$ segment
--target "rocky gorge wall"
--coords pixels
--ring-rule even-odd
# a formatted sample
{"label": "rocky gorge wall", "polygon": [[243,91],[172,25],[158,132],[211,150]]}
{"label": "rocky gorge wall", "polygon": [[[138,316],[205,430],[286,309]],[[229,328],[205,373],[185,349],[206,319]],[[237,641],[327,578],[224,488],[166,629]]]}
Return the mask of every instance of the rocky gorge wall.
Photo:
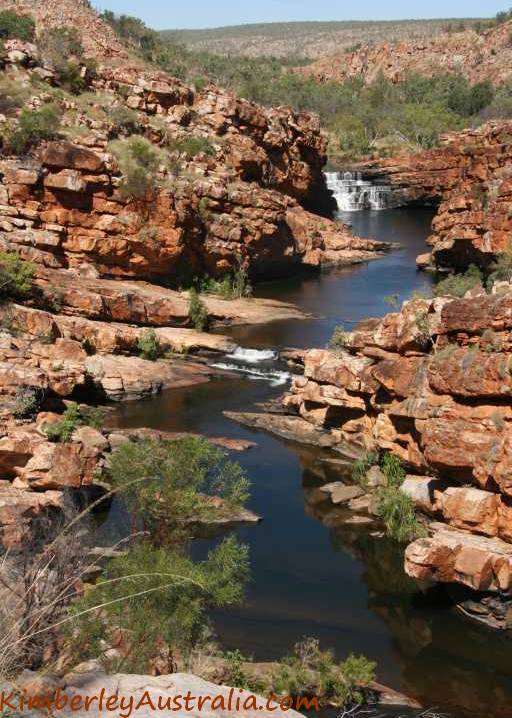
{"label": "rocky gorge wall", "polygon": [[464,298],[411,299],[400,310],[381,319],[367,319],[341,338],[337,349],[311,349],[304,354],[304,375],[296,376],[276,413],[240,415],[243,423],[264,427],[286,438],[330,449],[352,458],[374,452],[389,451],[400,457],[409,473],[401,489],[411,496],[418,510],[430,518],[429,535],[410,544],[405,553],[405,570],[426,585],[436,582],[461,585],[472,591],[499,599],[488,607],[491,625],[510,627],[505,611],[512,594],[512,464],[510,454],[512,443],[512,345],[509,338],[512,327],[512,288],[503,282],[490,295],[475,289]]}

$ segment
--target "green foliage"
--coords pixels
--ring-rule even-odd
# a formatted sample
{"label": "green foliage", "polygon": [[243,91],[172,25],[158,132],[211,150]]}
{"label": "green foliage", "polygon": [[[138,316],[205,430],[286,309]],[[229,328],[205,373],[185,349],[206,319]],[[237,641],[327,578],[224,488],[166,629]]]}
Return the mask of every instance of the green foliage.
{"label": "green foliage", "polygon": [[491,271],[487,279],[486,285],[490,290],[496,281],[506,281],[508,282],[512,280],[512,241],[503,252],[497,254],[496,258],[491,267]]}
{"label": "green foliage", "polygon": [[58,109],[52,103],[44,106],[39,110],[22,110],[17,127],[6,139],[6,148],[10,151],[16,154],[21,154],[45,140],[52,139],[56,134],[60,126]]}
{"label": "green foliage", "polygon": [[189,291],[189,304],[188,313],[189,319],[196,331],[206,331],[208,327],[208,312],[206,307],[200,298],[196,289],[193,286]]}
{"label": "green foliage", "polygon": [[343,325],[337,325],[334,329],[331,337],[328,344],[329,348],[336,350],[336,349],[340,349],[346,346],[348,338],[347,334]]}
{"label": "green foliage", "polygon": [[45,61],[49,62],[59,74],[65,69],[70,62],[79,62],[83,59],[84,51],[78,31],[76,28],[68,26],[60,26],[47,29],[38,39],[38,45],[41,53]]}
{"label": "green foliage", "polygon": [[32,264],[21,259],[18,254],[9,252],[0,252],[0,301],[6,299],[21,299],[27,296],[32,290],[33,282],[34,268]]}
{"label": "green foliage", "polygon": [[434,289],[434,296],[444,296],[463,297],[469,290],[482,285],[482,274],[478,268],[472,263],[464,274],[454,275],[448,277],[438,282]]}
{"label": "green foliage", "polygon": [[162,645],[169,647],[173,656],[177,651],[185,659],[191,650],[203,641],[208,631],[208,611],[215,608],[239,605],[243,599],[249,572],[247,547],[238,543],[234,537],[223,540],[215,549],[209,552],[206,561],[195,563],[182,551],[167,547],[155,548],[148,543],[139,544],[126,555],[110,561],[102,578],[72,605],[73,627],[71,642],[81,657],[85,655],[96,657],[101,651],[102,640],[120,631],[128,644],[126,655],[111,669],[137,673],[147,673],[150,659]]}
{"label": "green foliage", "polygon": [[233,651],[227,651],[224,656],[225,660],[224,673],[223,679],[226,685],[227,685],[244,689],[249,689],[249,681],[243,670],[242,665],[245,659],[242,653],[237,649]]}
{"label": "green foliage", "polygon": [[295,645],[293,655],[284,657],[272,675],[273,689],[277,694],[295,696],[313,694],[319,697],[323,705],[329,704],[340,708],[362,703],[364,698],[363,691],[375,678],[375,664],[364,657],[351,655],[344,662],[336,662],[334,655],[331,651],[321,651],[318,639],[306,638]]}
{"label": "green foliage", "polygon": [[139,124],[138,116],[135,111],[123,105],[120,105],[107,109],[107,116],[108,120],[111,124],[111,129],[110,133],[112,137],[117,137],[120,135],[129,135],[136,132]]}
{"label": "green foliage", "polygon": [[33,19],[30,15],[22,14],[18,14],[11,10],[4,10],[0,12],[0,39],[18,38],[20,40],[28,42],[33,40],[35,32],[35,23]]}
{"label": "green foliage", "polygon": [[366,489],[367,487],[367,479],[366,475],[369,469],[378,462],[378,455],[373,452],[369,452],[353,463],[351,476],[354,483]]}
{"label": "green foliage", "polygon": [[158,188],[158,171],[161,160],[161,155],[157,148],[153,146],[151,142],[139,135],[133,135],[125,140],[117,140],[108,145],[118,162],[123,176],[120,189],[125,196],[139,200],[150,200]]}
{"label": "green foliage", "polygon": [[174,138],[167,140],[166,144],[170,152],[175,151],[185,154],[188,158],[192,158],[201,153],[211,156],[215,155],[215,149],[211,142],[206,137],[190,135],[183,139],[178,139]]}
{"label": "green foliage", "polygon": [[400,458],[391,453],[385,453],[381,461],[381,469],[387,481],[386,486],[379,488],[377,495],[378,501],[377,514],[384,522],[388,536],[399,543],[405,543],[426,534],[416,518],[414,502],[411,497],[400,489],[406,477],[406,473]]}
{"label": "green foliage", "polygon": [[15,417],[20,419],[33,417],[39,410],[44,394],[42,390],[38,388],[23,385],[17,387],[15,398],[15,403],[13,413]]}
{"label": "green foliage", "polygon": [[64,413],[61,420],[48,424],[44,426],[44,432],[48,439],[48,440],[56,442],[69,442],[80,420],[80,413],[78,405],[74,402],[69,404]]}
{"label": "green foliage", "polygon": [[[189,520],[199,517],[236,509],[245,503],[249,494],[249,482],[240,464],[229,460],[224,451],[201,438],[192,437],[173,441],[159,441],[147,439],[136,443],[127,443],[113,454],[107,476],[109,481],[123,496],[131,512],[140,516],[144,522],[150,525],[163,521],[168,528],[177,529]],[[208,496],[220,496],[223,500],[223,506],[216,508],[204,498]]]}
{"label": "green foliage", "polygon": [[424,531],[417,521],[413,499],[395,486],[390,486],[379,489],[377,513],[384,523],[386,528],[386,532],[389,537],[400,543],[407,543],[425,534]]}
{"label": "green foliage", "polygon": [[399,294],[395,293],[394,294],[388,295],[383,298],[383,301],[391,307],[395,309],[398,308],[399,304]]}
{"label": "green foliage", "polygon": [[424,147],[433,147],[441,133],[466,126],[492,103],[494,91],[489,82],[471,84],[461,73],[437,73],[429,79],[413,74],[400,83],[394,83],[381,76],[368,86],[358,78],[351,78],[341,83],[333,81],[322,82],[289,71],[289,66],[297,63],[295,59],[278,59],[271,57],[235,57],[188,49],[183,45],[164,40],[138,20],[124,16],[117,17],[111,13],[103,14],[123,39],[137,49],[144,58],[158,64],[174,76],[192,83],[201,78],[200,86],[204,84],[206,78],[235,92],[240,96],[267,106],[289,105],[298,111],[313,111],[318,113],[333,137],[332,149],[343,156],[356,157],[378,148],[378,143],[392,137]]}
{"label": "green foliage", "polygon": [[247,271],[240,265],[235,271],[233,275],[228,274],[221,279],[205,278],[200,283],[200,291],[220,295],[222,298],[230,300],[252,296],[252,287],[249,280]]}
{"label": "green foliage", "polygon": [[140,354],[142,358],[152,361],[156,360],[162,356],[162,350],[158,339],[154,329],[144,329],[141,333],[138,340],[137,345]]}
{"label": "green foliage", "polygon": [[69,442],[75,430],[81,425],[85,425],[90,426],[98,430],[102,428],[105,418],[105,411],[100,408],[89,408],[82,412],[77,403],[71,402],[67,407],[60,420],[49,424],[45,425],[44,432],[48,439],[55,442]]}
{"label": "green foliage", "polygon": [[77,95],[84,91],[87,86],[86,81],[82,74],[80,66],[75,62],[67,62],[60,67],[59,72],[59,80],[62,87],[64,87],[69,93]]}
{"label": "green foliage", "polygon": [[381,461],[381,469],[387,480],[388,486],[397,488],[401,486],[406,477],[406,472],[399,457],[391,453],[385,453]]}

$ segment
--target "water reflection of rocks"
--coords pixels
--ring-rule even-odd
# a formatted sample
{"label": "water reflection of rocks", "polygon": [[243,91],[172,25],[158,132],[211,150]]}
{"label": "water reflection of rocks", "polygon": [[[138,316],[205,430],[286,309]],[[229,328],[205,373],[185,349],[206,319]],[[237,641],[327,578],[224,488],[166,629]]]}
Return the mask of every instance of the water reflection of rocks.
{"label": "water reflection of rocks", "polygon": [[422,593],[414,582],[405,575],[403,568],[403,550],[383,536],[381,530],[370,519],[363,521],[363,515],[341,507],[334,507],[318,489],[324,483],[349,479],[349,469],[341,463],[320,460],[317,452],[303,448],[299,452],[303,469],[305,512],[329,527],[333,550],[348,552],[366,565],[363,579],[368,589],[368,607],[384,621],[391,633],[394,651],[401,668],[401,686],[395,686],[424,705],[432,702],[432,696],[437,696],[439,706],[454,718],[470,717],[509,718],[512,714],[512,638],[508,632],[499,632],[474,624],[458,614],[453,601],[442,587]]}

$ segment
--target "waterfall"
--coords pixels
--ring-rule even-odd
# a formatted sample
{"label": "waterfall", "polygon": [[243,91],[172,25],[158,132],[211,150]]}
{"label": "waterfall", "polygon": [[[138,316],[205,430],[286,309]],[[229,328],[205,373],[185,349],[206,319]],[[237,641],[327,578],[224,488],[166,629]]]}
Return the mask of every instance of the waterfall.
{"label": "waterfall", "polygon": [[250,379],[257,380],[265,380],[270,382],[271,386],[280,386],[289,382],[291,378],[291,374],[287,371],[281,370],[277,364],[279,358],[278,352],[271,350],[262,350],[237,347],[233,353],[224,357],[230,361],[222,362],[215,362],[209,366],[228,371],[243,373]]}
{"label": "waterfall", "polygon": [[365,210],[382,210],[397,207],[401,205],[398,195],[391,186],[382,184],[374,184],[370,181],[364,179],[361,172],[342,171],[344,172],[325,172],[326,186],[332,191],[338,206],[338,210],[349,212]]}

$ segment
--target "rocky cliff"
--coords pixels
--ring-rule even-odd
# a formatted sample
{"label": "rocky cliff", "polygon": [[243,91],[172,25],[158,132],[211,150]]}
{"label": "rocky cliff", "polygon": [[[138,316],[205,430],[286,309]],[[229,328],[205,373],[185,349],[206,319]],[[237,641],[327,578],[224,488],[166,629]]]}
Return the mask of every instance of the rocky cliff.
{"label": "rocky cliff", "polygon": [[290,392],[285,395],[281,412],[237,417],[245,422],[268,429],[284,437],[334,450],[352,458],[371,452],[389,451],[400,457],[410,472],[402,488],[430,520],[429,537],[419,539],[406,548],[406,572],[423,582],[457,584],[499,599],[487,607],[494,625],[509,626],[501,600],[507,605],[512,595],[512,482],[510,450],[512,438],[512,388],[511,367],[512,291],[509,284],[502,284],[490,295],[475,289],[465,298],[412,299],[398,312],[362,322],[354,331],[339,337],[339,349],[312,349],[304,355],[304,374],[294,379]]}
{"label": "rocky cliff", "polygon": [[438,148],[414,154],[407,154],[390,159],[372,161],[361,164],[359,168],[369,177],[387,182],[397,189],[404,203],[429,203],[440,204],[432,226],[432,234],[426,242],[432,246],[432,257],[422,257],[422,263],[430,263],[445,269],[463,270],[472,262],[486,269],[495,255],[507,247],[511,226],[510,207],[510,178],[512,163],[512,121],[488,122],[481,127],[448,134],[442,138]]}
{"label": "rocky cliff", "polygon": [[479,34],[473,30],[441,35],[425,40],[417,40],[394,43],[387,42],[367,45],[353,51],[321,58],[312,64],[298,69],[302,74],[322,80],[331,80],[342,81],[351,77],[362,77],[367,84],[373,82],[381,73],[387,78],[393,81],[398,81],[408,74],[415,73],[429,77],[437,71],[461,73],[473,82],[490,79],[495,84],[506,82],[511,76],[512,47],[510,43],[510,35],[512,24],[508,22]]}

